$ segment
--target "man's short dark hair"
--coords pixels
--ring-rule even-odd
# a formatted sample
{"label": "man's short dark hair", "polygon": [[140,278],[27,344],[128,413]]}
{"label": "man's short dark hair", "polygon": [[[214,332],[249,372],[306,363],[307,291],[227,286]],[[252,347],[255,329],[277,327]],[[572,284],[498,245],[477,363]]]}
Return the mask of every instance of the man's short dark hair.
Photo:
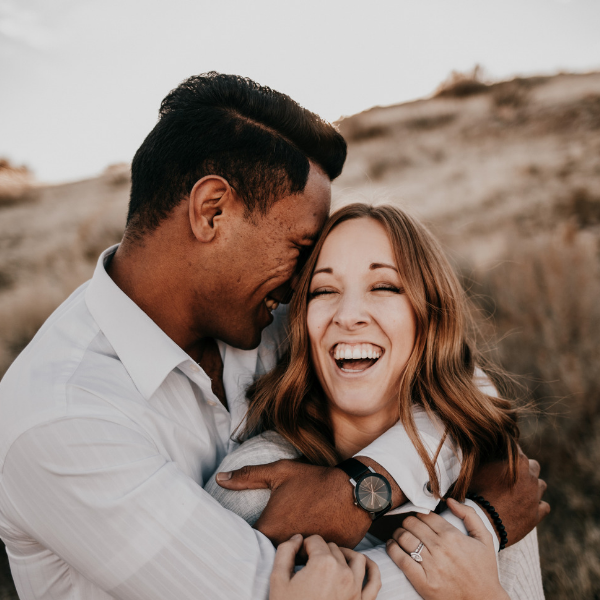
{"label": "man's short dark hair", "polygon": [[207,175],[218,175],[227,180],[245,202],[247,216],[257,211],[265,215],[274,202],[287,195],[304,191],[310,170],[309,159],[321,167],[332,181],[341,173],[347,150],[345,140],[333,126],[299,105],[288,96],[239,76],[211,72],[188,78],[169,93],[161,103],[158,122],[137,151],[132,164],[132,184],[127,224],[129,233],[138,234],[154,229],[191,191],[196,181]]}

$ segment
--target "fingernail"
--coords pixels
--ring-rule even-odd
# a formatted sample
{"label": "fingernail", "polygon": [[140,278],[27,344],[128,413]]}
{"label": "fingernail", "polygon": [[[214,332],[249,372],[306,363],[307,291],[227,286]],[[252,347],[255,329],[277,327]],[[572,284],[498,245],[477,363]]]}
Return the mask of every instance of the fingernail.
{"label": "fingernail", "polygon": [[290,541],[298,541],[304,538],[303,537],[301,534],[294,534],[290,539]]}
{"label": "fingernail", "polygon": [[386,546],[388,546],[392,544],[394,540],[392,539],[388,539],[386,543]]}
{"label": "fingernail", "polygon": [[216,480],[217,482],[230,480],[232,476],[232,472],[219,472],[216,476]]}

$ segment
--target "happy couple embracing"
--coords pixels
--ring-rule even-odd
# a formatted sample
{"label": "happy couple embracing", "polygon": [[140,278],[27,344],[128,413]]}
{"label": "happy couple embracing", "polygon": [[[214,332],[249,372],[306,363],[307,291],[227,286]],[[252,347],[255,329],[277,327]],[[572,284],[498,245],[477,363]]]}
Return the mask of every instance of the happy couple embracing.
{"label": "happy couple embracing", "polygon": [[[329,216],[332,181],[340,174],[346,157],[346,143],[333,127],[284,95],[240,77],[211,73],[186,80],[162,101],[159,120],[133,159],[130,207],[123,242],[101,254],[94,275],[54,312],[0,383],[0,536],[5,542],[20,599],[250,599],[295,600],[400,598],[465,599],[543,598],[534,526],[548,513],[538,466],[519,451],[515,408],[499,396],[486,373],[492,373],[471,339],[464,293],[437,243],[419,222],[395,207],[352,205]],[[307,565],[294,573],[295,561]]]}

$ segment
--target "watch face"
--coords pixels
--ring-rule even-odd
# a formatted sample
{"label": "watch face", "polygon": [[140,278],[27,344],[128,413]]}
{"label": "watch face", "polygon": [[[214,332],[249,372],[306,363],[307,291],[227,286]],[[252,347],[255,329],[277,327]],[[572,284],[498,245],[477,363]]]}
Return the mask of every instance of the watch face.
{"label": "watch face", "polygon": [[356,487],[356,494],[358,502],[362,508],[370,512],[377,512],[386,508],[391,503],[391,487],[385,478],[378,474],[372,474],[366,476],[360,480]]}

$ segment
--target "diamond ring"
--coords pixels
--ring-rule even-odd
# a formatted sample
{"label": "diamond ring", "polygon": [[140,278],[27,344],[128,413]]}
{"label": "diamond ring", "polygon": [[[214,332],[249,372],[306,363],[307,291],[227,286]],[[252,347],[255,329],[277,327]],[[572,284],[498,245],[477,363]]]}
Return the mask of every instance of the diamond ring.
{"label": "diamond ring", "polygon": [[421,541],[418,546],[414,552],[410,553],[411,558],[412,558],[417,562],[421,563],[423,559],[420,553],[424,546],[424,545]]}

